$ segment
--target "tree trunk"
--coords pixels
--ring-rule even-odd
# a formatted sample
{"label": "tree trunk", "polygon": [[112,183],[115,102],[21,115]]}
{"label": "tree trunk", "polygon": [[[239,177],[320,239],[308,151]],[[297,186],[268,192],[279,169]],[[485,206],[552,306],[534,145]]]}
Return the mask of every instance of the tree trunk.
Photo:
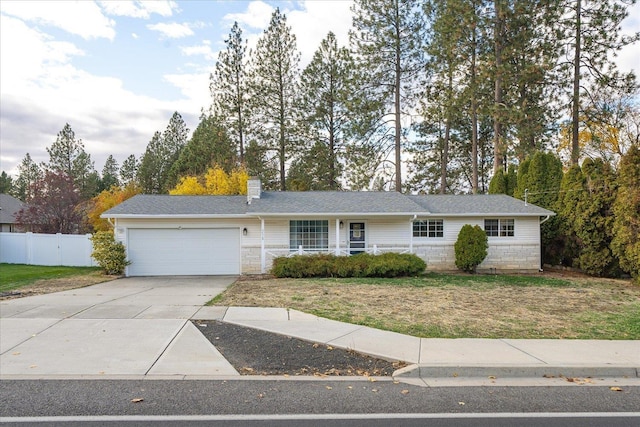
{"label": "tree trunk", "polygon": [[472,34],[472,44],[471,67],[471,110],[472,132],[472,151],[471,155],[472,159],[472,193],[477,195],[478,189],[478,124],[477,101],[476,97],[477,95],[476,88],[477,90],[476,81],[476,53],[477,47],[476,34],[476,30],[474,27]]}
{"label": "tree trunk", "polygon": [[[395,123],[395,190],[402,193],[401,153],[401,98],[400,94],[401,86],[401,50],[400,46],[401,40],[400,28],[398,24],[396,27],[395,72],[394,93]],[[396,19],[395,22],[400,22],[399,9],[397,2],[395,6]]]}
{"label": "tree trunk", "polygon": [[581,0],[577,0],[576,9],[576,25],[575,42],[574,65],[573,91],[572,104],[572,127],[571,150],[571,164],[575,165],[579,163],[580,152],[579,137],[579,120],[580,80],[581,43]]}
{"label": "tree trunk", "polygon": [[495,59],[495,65],[494,102],[494,165],[493,170],[494,174],[504,166],[503,157],[502,124],[502,115],[500,110],[503,108],[503,81],[502,58],[503,42],[502,38],[504,34],[504,18],[500,0],[495,0],[494,4],[495,10],[495,24],[494,37]]}

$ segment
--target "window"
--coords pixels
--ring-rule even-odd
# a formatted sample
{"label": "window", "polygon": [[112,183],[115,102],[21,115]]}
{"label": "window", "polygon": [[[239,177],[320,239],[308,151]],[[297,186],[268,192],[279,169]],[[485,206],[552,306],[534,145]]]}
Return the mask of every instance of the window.
{"label": "window", "polygon": [[485,219],[484,224],[484,228],[487,236],[492,237],[514,237],[514,219]]}
{"label": "window", "polygon": [[443,237],[443,221],[444,220],[441,219],[419,220],[413,222],[413,237],[425,237],[434,238]]}
{"label": "window", "polygon": [[290,223],[290,250],[294,251],[298,250],[299,246],[302,246],[304,250],[317,251],[328,250],[328,220],[292,220]]}

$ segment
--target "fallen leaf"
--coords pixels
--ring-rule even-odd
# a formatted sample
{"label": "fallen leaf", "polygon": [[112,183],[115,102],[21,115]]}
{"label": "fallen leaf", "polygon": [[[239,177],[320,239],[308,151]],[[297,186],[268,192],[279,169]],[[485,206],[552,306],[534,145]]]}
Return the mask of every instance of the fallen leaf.
{"label": "fallen leaf", "polygon": [[327,345],[327,350],[331,350],[330,351],[334,349],[332,346]]}
{"label": "fallen leaf", "polygon": [[30,367],[31,369],[39,367],[36,365],[30,365]]}
{"label": "fallen leaf", "polygon": [[12,355],[16,356],[21,354],[21,352],[16,352],[12,353]]}
{"label": "fallen leaf", "polygon": [[461,401],[457,403],[461,406],[464,406],[465,404],[466,403]]}
{"label": "fallen leaf", "polygon": [[491,375],[492,376],[488,376],[488,379],[494,380],[497,378],[495,376]]}
{"label": "fallen leaf", "polygon": [[285,375],[283,376],[288,378],[289,376],[289,374],[283,374]]}
{"label": "fallen leaf", "polygon": [[332,390],[332,387],[330,386],[326,386],[327,391],[328,390]]}
{"label": "fallen leaf", "polygon": [[405,395],[409,393],[409,390],[405,389],[401,391],[401,394]]}
{"label": "fallen leaf", "polygon": [[318,348],[319,346],[319,344],[317,343],[315,343],[311,346],[314,348]]}
{"label": "fallen leaf", "polygon": [[453,377],[458,377],[458,373],[453,373]]}
{"label": "fallen leaf", "polygon": [[622,388],[614,386],[610,387],[611,392],[612,391],[621,392],[624,390]]}
{"label": "fallen leaf", "polygon": [[142,398],[135,398],[130,401],[133,403],[139,403],[144,401],[144,399]]}
{"label": "fallen leaf", "polygon": [[368,377],[368,380],[371,382],[375,382],[378,380],[372,377]]}
{"label": "fallen leaf", "polygon": [[265,395],[263,393],[259,393],[261,394],[258,394],[258,398],[264,398]]}
{"label": "fallen leaf", "polygon": [[378,389],[373,389],[370,391],[374,392],[378,392]]}
{"label": "fallen leaf", "polygon": [[398,384],[401,383],[397,380],[394,380],[393,383],[394,384]]}
{"label": "fallen leaf", "polygon": [[346,387],[349,389],[350,389],[354,388],[351,386]]}

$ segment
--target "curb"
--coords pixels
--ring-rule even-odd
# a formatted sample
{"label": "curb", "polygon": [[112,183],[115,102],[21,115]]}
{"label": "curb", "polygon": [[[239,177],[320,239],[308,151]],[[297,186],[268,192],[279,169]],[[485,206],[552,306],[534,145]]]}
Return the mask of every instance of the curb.
{"label": "curb", "polygon": [[593,366],[574,366],[532,365],[455,365],[413,364],[395,371],[392,376],[396,378],[444,378],[448,377],[477,378],[497,377],[508,378],[549,378],[572,377],[605,377],[628,378],[640,378],[640,368],[631,366],[613,366],[609,365]]}

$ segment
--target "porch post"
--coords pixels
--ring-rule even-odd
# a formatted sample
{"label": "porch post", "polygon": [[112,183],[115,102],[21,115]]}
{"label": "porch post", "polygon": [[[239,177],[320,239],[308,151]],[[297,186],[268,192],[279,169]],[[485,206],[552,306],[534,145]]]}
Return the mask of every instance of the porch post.
{"label": "porch post", "polygon": [[261,225],[261,273],[264,274],[266,269],[266,263],[265,242],[265,228],[264,219],[260,217]]}
{"label": "porch post", "polygon": [[413,223],[415,219],[415,215],[411,220],[410,218],[409,227],[409,234],[410,238],[409,249],[410,253],[413,253]]}
{"label": "porch post", "polygon": [[336,233],[335,231],[335,255],[338,256],[340,255],[340,249],[339,245],[340,235],[340,231],[339,227],[340,221],[337,217],[336,219],[335,224]]}

